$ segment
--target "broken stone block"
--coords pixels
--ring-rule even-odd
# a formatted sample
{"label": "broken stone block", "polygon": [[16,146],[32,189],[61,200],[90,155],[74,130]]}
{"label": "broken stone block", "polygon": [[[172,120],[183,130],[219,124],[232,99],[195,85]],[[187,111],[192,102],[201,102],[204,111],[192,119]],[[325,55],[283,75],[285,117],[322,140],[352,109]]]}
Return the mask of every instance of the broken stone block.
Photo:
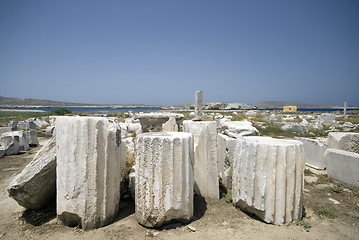
{"label": "broken stone block", "polygon": [[36,128],[36,122],[34,121],[27,121],[26,124],[27,128],[35,130]]}
{"label": "broken stone block", "polygon": [[135,199],[136,211],[135,213],[137,221],[141,224],[148,227],[158,227],[171,221],[175,221],[188,222],[193,215],[193,170],[192,166],[193,160],[193,139],[192,134],[180,132],[161,132],[157,133],[146,133],[138,135],[136,141],[136,168]]}
{"label": "broken stone block", "polygon": [[327,149],[324,157],[326,161],[327,165],[327,169],[328,177],[340,182],[359,189],[359,154],[351,152],[335,149]]}
{"label": "broken stone block", "polygon": [[327,113],[323,113],[317,118],[322,122],[328,124],[332,124],[336,122],[335,119],[335,115]]}
{"label": "broken stone block", "polygon": [[289,223],[302,217],[302,205],[303,183],[304,181],[303,174],[305,162],[305,158],[303,145],[300,141],[292,140],[275,139],[267,137],[244,137],[238,140],[237,152],[233,165],[233,173],[232,196],[234,205],[244,211],[254,214],[262,220],[268,223],[280,224]]}
{"label": "broken stone block", "polygon": [[27,127],[27,123],[24,121],[19,121],[17,125],[18,130],[19,129],[23,129],[24,131]]}
{"label": "broken stone block", "polygon": [[0,136],[0,146],[3,146],[5,149],[5,155],[9,156],[10,155],[14,155],[18,154],[20,150],[19,141],[19,136],[9,135],[8,136],[3,134],[4,135]]}
{"label": "broken stone block", "polygon": [[27,151],[30,150],[28,142],[25,134],[24,131],[14,131],[12,132],[8,132],[3,134],[2,136],[18,136],[19,138],[19,145],[20,149],[25,150],[23,151]]}
{"label": "broken stone block", "polygon": [[120,126],[116,123],[102,117],[57,117],[55,125],[56,129],[57,163],[57,214],[59,219],[66,225],[81,225],[83,229],[91,229],[100,227],[111,222],[117,217],[119,209],[121,176],[123,171],[121,167],[125,161],[122,151],[120,132]]}
{"label": "broken stone block", "polygon": [[54,136],[38,151],[34,158],[23,170],[20,174],[18,174],[10,184],[7,189],[9,196],[18,202],[18,204],[28,209],[40,209],[46,207],[49,203],[55,199],[56,193],[56,144]]}
{"label": "broken stone block", "polygon": [[39,145],[39,142],[36,131],[34,130],[27,130],[29,131],[25,131],[26,137],[28,141],[29,146],[35,146]]}
{"label": "broken stone block", "polygon": [[145,132],[161,132],[162,130],[162,124],[168,121],[170,117],[172,117],[179,120],[183,118],[185,116],[182,114],[175,113],[157,112],[153,112],[149,113],[140,113],[136,115],[140,122],[142,131]]}
{"label": "broken stone block", "polygon": [[10,132],[12,131],[12,128],[10,127],[0,127],[0,137],[3,133]]}
{"label": "broken stone block", "polygon": [[299,137],[294,139],[301,141],[303,143],[305,154],[306,161],[306,165],[307,165],[316,169],[325,169],[326,165],[324,159],[324,154],[327,148],[327,146],[326,139],[312,139],[308,138]]}
{"label": "broken stone block", "polygon": [[204,197],[219,199],[218,163],[217,154],[217,125],[216,121],[195,121],[187,120],[183,122],[183,126],[184,132],[188,132],[193,134],[194,142],[194,189],[196,193]]}
{"label": "broken stone block", "polygon": [[17,129],[17,122],[15,121],[10,121],[8,125],[8,127],[10,127],[12,131],[16,131]]}
{"label": "broken stone block", "polygon": [[174,117],[170,117],[168,121],[163,124],[162,125],[162,131],[167,132],[178,132],[178,126],[176,122],[176,119]]}
{"label": "broken stone block", "polygon": [[359,153],[359,133],[336,132],[335,132],[330,132],[328,135],[328,141],[327,139],[328,147],[328,148],[332,148],[350,152]]}
{"label": "broken stone block", "polygon": [[254,127],[253,127],[251,122],[245,120],[243,121],[220,121],[220,125],[219,128],[228,136],[235,138],[246,136],[258,136],[260,135],[258,130]]}
{"label": "broken stone block", "polygon": [[219,175],[222,179],[222,183],[225,188],[231,189],[232,187],[232,183],[233,163],[234,155],[236,150],[237,144],[237,139],[229,137],[226,135],[219,133],[217,138],[218,152],[218,161]]}

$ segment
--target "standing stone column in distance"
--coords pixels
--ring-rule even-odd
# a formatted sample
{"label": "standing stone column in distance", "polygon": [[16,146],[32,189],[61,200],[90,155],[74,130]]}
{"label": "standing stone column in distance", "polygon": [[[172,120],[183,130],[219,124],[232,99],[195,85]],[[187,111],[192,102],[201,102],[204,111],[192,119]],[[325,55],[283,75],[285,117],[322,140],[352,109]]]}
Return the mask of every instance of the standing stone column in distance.
{"label": "standing stone column in distance", "polygon": [[57,214],[59,219],[66,225],[81,225],[83,229],[91,229],[100,227],[109,223],[117,217],[119,208],[120,194],[120,186],[122,171],[121,167],[125,160],[125,154],[121,151],[125,148],[121,147],[120,128],[117,124],[101,117],[58,117],[55,124],[56,128],[57,180]]}
{"label": "standing stone column in distance", "polygon": [[275,139],[267,137],[244,137],[238,140],[237,153],[233,165],[233,172],[232,195],[234,205],[247,212],[254,214],[259,218],[268,223],[281,224],[288,223],[302,218],[302,199],[304,183],[304,172],[305,159],[303,143],[295,140],[289,140]]}
{"label": "standing stone column in distance", "polygon": [[203,105],[202,107],[203,101],[203,92],[201,91],[196,91],[195,94],[195,117],[202,117],[203,115]]}
{"label": "standing stone column in distance", "polygon": [[347,102],[345,100],[344,104],[344,108],[343,111],[344,117],[348,117],[346,116],[347,106]]}
{"label": "standing stone column in distance", "polygon": [[137,167],[135,189],[135,200],[136,210],[135,215],[138,222],[143,225],[149,227],[158,227],[170,221],[175,220],[182,222],[188,222],[193,215],[193,139],[192,134],[180,132],[153,132],[149,133],[138,134],[136,141],[136,165]]}
{"label": "standing stone column in distance", "polygon": [[194,142],[194,189],[196,193],[206,198],[207,197],[217,199],[219,199],[219,183],[218,174],[217,137],[217,125],[216,121],[195,121],[187,120],[183,122],[183,131],[188,132],[193,134]]}

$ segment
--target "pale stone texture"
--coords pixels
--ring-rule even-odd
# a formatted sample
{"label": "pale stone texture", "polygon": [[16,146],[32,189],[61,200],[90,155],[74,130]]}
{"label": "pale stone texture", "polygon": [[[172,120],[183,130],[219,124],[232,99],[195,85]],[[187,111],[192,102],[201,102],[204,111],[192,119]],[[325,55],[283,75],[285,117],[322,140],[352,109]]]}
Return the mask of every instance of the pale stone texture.
{"label": "pale stone texture", "polygon": [[0,137],[3,133],[10,132],[12,131],[12,127],[0,127]]}
{"label": "pale stone texture", "polygon": [[333,179],[353,187],[359,188],[359,154],[351,152],[334,149],[327,149],[324,157],[327,163],[327,172],[329,177]]}
{"label": "pale stone texture", "polygon": [[136,141],[136,175],[135,192],[136,218],[139,223],[148,227],[158,227],[170,221],[175,221],[188,222],[193,215],[193,138],[191,134],[180,132],[161,132],[159,133],[146,133],[138,135]]}
{"label": "pale stone texture", "polygon": [[4,133],[2,136],[18,136],[19,138],[19,145],[20,149],[25,150],[23,151],[28,151],[30,149],[29,146],[26,136],[24,132],[24,131],[20,130],[22,131],[16,131]]}
{"label": "pale stone texture", "polygon": [[83,229],[91,229],[100,227],[113,221],[118,215],[120,196],[120,185],[124,160],[123,147],[121,146],[120,129],[119,125],[105,118],[99,117],[58,117],[55,124],[56,130],[57,162],[57,213],[58,217],[64,224],[69,225],[81,224]]}
{"label": "pale stone texture", "polygon": [[328,148],[332,148],[350,152],[359,153],[359,133],[354,133],[336,132],[332,132],[328,134],[328,138],[327,142],[328,144]]}
{"label": "pale stone texture", "polygon": [[246,136],[260,136],[259,132],[256,128],[252,126],[252,123],[246,120],[242,121],[220,121],[219,124],[219,128],[228,136],[235,138]]}
{"label": "pale stone texture", "polygon": [[161,132],[162,130],[162,124],[166,122],[172,117],[179,120],[183,118],[184,116],[185,115],[176,113],[158,112],[152,112],[150,113],[140,113],[136,115],[140,122],[142,130],[142,132]]}
{"label": "pale stone texture", "polygon": [[48,126],[46,129],[46,133],[53,134],[55,129],[55,126]]}
{"label": "pale stone texture", "polygon": [[20,149],[19,141],[19,137],[17,136],[11,135],[7,136],[3,134],[4,135],[0,136],[0,146],[4,147],[5,149],[5,155],[9,156],[10,155],[15,155],[19,153]]}
{"label": "pale stone texture", "polygon": [[44,207],[55,199],[56,193],[56,144],[54,136],[39,150],[32,161],[25,167],[21,173],[17,175],[7,188],[10,197],[11,197],[18,202],[18,204],[28,209],[39,209]]}
{"label": "pale stone texture", "polygon": [[10,127],[12,131],[16,131],[17,129],[17,122],[15,121],[10,121],[8,125],[8,127]]}
{"label": "pale stone texture", "polygon": [[183,128],[184,132],[188,132],[193,134],[194,140],[194,189],[196,193],[204,197],[207,197],[217,199],[219,198],[218,164],[217,153],[217,125],[216,121],[195,121],[187,120],[183,122]]}
{"label": "pale stone texture", "polygon": [[219,133],[217,138],[218,152],[218,161],[219,175],[222,179],[222,183],[225,188],[231,189],[232,187],[233,162],[236,150],[237,144],[237,139],[232,138],[220,133]]}
{"label": "pale stone texture", "polygon": [[196,91],[195,94],[195,116],[198,117],[202,117],[203,115],[203,91]]}
{"label": "pale stone texture", "polygon": [[27,130],[29,131],[25,131],[26,137],[28,141],[30,147],[31,146],[35,146],[39,145],[39,142],[36,131],[34,130]]}
{"label": "pale stone texture", "polygon": [[305,154],[306,160],[306,165],[318,169],[324,169],[326,168],[326,164],[324,160],[324,154],[327,148],[327,146],[326,139],[312,139],[308,138],[298,137],[296,139],[302,142],[304,147]]}
{"label": "pale stone texture", "polygon": [[35,130],[36,128],[36,122],[34,121],[27,121],[26,124],[27,128]]}
{"label": "pale stone texture", "polygon": [[178,126],[176,122],[176,119],[174,117],[170,117],[168,121],[163,124],[162,125],[162,131],[167,132],[178,132]]}
{"label": "pale stone texture", "polygon": [[268,223],[280,224],[289,223],[302,217],[302,198],[304,181],[303,174],[305,159],[303,145],[300,141],[275,139],[267,137],[245,137],[242,139],[238,139],[238,143],[236,157],[233,164],[233,175],[232,196],[234,205],[245,211],[255,214],[259,218]]}

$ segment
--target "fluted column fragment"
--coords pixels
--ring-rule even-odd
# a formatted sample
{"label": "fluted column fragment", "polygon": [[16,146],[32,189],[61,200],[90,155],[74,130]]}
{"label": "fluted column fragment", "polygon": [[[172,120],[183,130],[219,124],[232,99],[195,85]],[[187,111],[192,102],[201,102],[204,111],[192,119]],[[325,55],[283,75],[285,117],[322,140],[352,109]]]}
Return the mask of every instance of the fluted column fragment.
{"label": "fluted column fragment", "polygon": [[57,117],[56,122],[57,181],[57,214],[59,219],[66,225],[81,225],[83,229],[91,229],[100,227],[113,221],[117,216],[120,197],[120,184],[122,172],[121,168],[124,164],[124,160],[123,146],[121,146],[120,129],[118,125],[105,118],[95,117]]}
{"label": "fluted column fragment", "polygon": [[252,213],[264,221],[268,223],[280,224],[289,223],[297,219],[301,219],[302,215],[303,173],[305,162],[305,158],[303,145],[300,141],[275,139],[267,137],[244,137],[238,140],[236,150],[237,151],[233,166],[233,175],[232,196],[234,205],[245,211]]}
{"label": "fluted column fragment", "polygon": [[184,222],[189,221],[193,214],[193,139],[192,134],[180,132],[161,132],[157,133],[153,132],[151,133],[144,133],[137,136],[136,145],[136,175],[135,192],[136,218],[139,223],[148,227],[158,227],[172,220]]}

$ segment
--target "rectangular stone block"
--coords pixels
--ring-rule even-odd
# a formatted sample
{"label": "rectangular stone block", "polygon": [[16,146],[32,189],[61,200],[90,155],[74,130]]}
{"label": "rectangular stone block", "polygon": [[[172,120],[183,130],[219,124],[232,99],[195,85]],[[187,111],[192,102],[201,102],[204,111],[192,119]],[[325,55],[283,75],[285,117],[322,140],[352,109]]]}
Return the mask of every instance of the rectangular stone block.
{"label": "rectangular stone block", "polygon": [[328,135],[328,141],[327,139],[328,147],[328,148],[332,148],[350,152],[359,153],[359,133],[336,132],[335,132],[330,132]]}
{"label": "rectangular stone block", "polygon": [[34,130],[27,130],[26,132],[25,130],[26,137],[28,141],[30,147],[31,146],[35,146],[39,145],[39,142],[36,131]]}
{"label": "rectangular stone block", "polygon": [[302,217],[302,199],[304,180],[303,175],[305,160],[303,145],[300,141],[275,139],[267,137],[244,137],[238,140],[236,157],[233,164],[233,173],[232,196],[234,205],[245,211],[255,215],[259,218],[268,223],[280,224],[289,223]]}
{"label": "rectangular stone block", "polygon": [[216,121],[195,121],[187,120],[183,122],[183,128],[184,132],[188,132],[193,134],[194,140],[194,189],[196,193],[204,197],[219,199],[218,163],[217,154],[217,125]]}
{"label": "rectangular stone block", "polygon": [[122,167],[125,160],[122,151],[119,125],[105,118],[99,117],[58,117],[55,124],[56,130],[57,162],[57,214],[59,219],[66,225],[81,225],[83,229],[91,229],[100,227],[113,221],[118,215],[120,196],[120,186],[122,171]]}
{"label": "rectangular stone block", "polygon": [[329,177],[335,180],[348,185],[352,187],[359,188],[359,154],[351,152],[335,149],[327,149],[324,157],[327,164],[327,172]]}
{"label": "rectangular stone block", "polygon": [[19,145],[20,149],[25,150],[23,151],[28,151],[30,149],[29,146],[26,136],[27,135],[23,132],[25,131],[11,131],[13,132],[8,132],[3,134],[2,136],[17,136],[19,139]]}
{"label": "rectangular stone block", "polygon": [[218,165],[219,175],[222,179],[222,183],[225,188],[232,189],[232,185],[233,161],[235,157],[235,155],[237,144],[237,139],[229,137],[226,135],[219,133],[217,139],[217,143],[218,147],[217,151],[218,155]]}
{"label": "rectangular stone block", "polygon": [[15,155],[19,153],[20,149],[19,141],[19,137],[15,135],[8,135],[4,134],[0,136],[0,146],[4,147],[5,151],[5,155],[9,156],[10,155]]}
{"label": "rectangular stone block", "polygon": [[136,143],[136,169],[135,192],[136,218],[139,223],[148,227],[158,227],[171,221],[188,222],[193,215],[193,139],[192,134],[180,132],[162,132],[158,133],[144,133],[137,136]]}
{"label": "rectangular stone block", "polygon": [[296,139],[302,142],[304,147],[306,161],[306,165],[318,169],[324,169],[326,168],[326,164],[324,160],[324,154],[327,148],[327,146],[326,139],[314,139],[298,137]]}
{"label": "rectangular stone block", "polygon": [[7,189],[9,196],[18,202],[18,204],[28,209],[39,209],[43,208],[53,200],[55,199],[56,193],[56,144],[54,136],[37,152],[33,160],[25,167],[21,173],[17,175],[9,185]]}

